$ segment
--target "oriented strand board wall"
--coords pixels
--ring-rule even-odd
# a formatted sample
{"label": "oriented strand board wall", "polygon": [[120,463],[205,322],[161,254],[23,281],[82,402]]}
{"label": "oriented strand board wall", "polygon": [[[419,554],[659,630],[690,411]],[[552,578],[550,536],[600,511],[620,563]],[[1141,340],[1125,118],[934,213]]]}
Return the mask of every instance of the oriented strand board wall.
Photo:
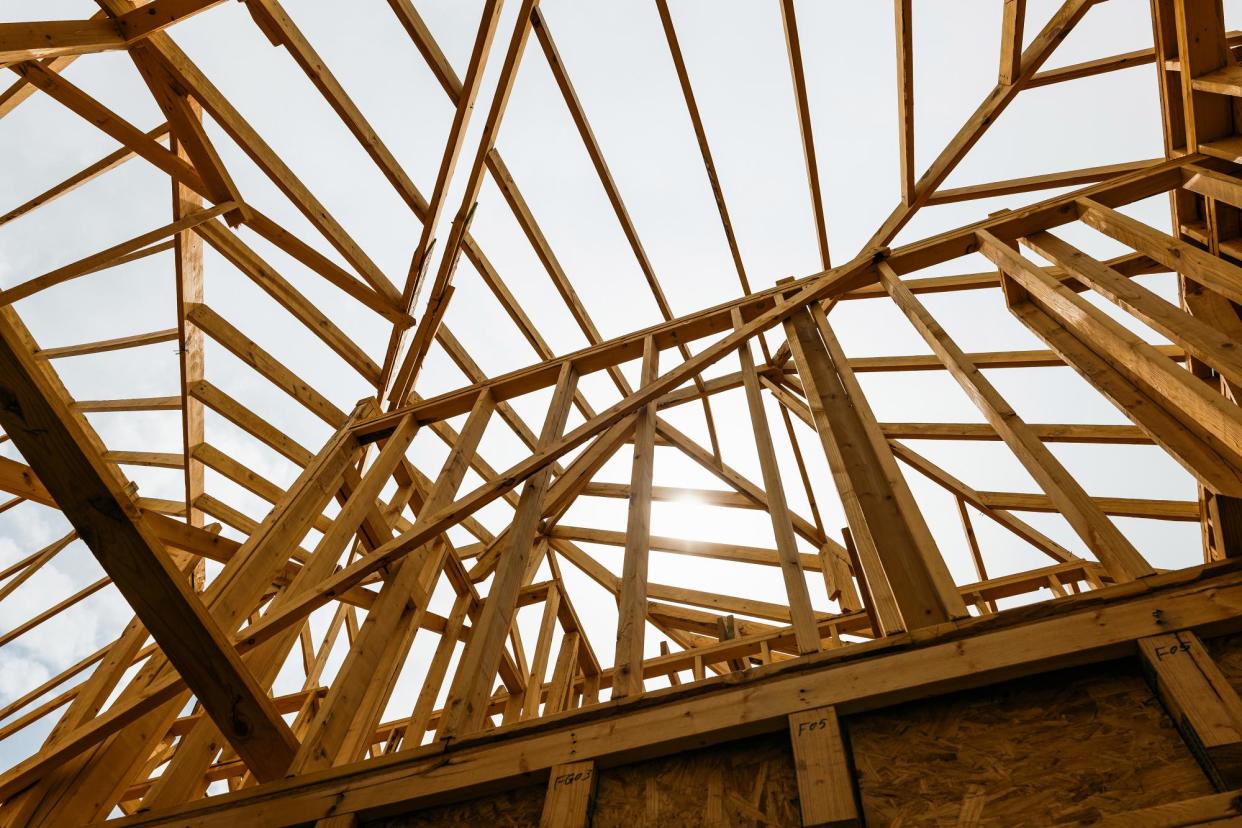
{"label": "oriented strand board wall", "polygon": [[727,826],[801,826],[796,803],[797,788],[788,736],[784,732],[689,752],[649,762],[599,771],[593,828],[653,828],[671,825],[688,828]]}
{"label": "oriented strand board wall", "polygon": [[476,828],[481,825],[490,828],[533,828],[539,824],[546,789],[541,784],[517,789],[464,802],[430,808],[411,814],[388,819],[365,823],[363,828]]}
{"label": "oriented strand board wall", "polygon": [[[844,718],[864,813],[869,826],[1003,826],[1088,824],[1100,816],[1211,794],[1211,786],[1141,674],[1137,658],[1052,673]],[[600,771],[592,825],[597,828],[799,826],[796,779],[786,730],[762,737]],[[457,828],[464,826],[538,826],[545,788],[535,786],[375,824],[369,828]],[[1242,638],[1213,643],[1226,674],[1242,682]]]}
{"label": "oriented strand board wall", "polygon": [[[796,802],[797,790],[788,737],[784,732],[640,763],[603,770],[597,774],[597,793],[591,825],[596,828],[710,828],[765,825],[771,828],[796,828],[801,825]],[[465,828],[470,825],[491,828],[537,828],[546,789],[537,787],[421,811],[410,815],[367,824],[364,828]]]}
{"label": "oriented strand board wall", "polygon": [[1104,815],[1210,794],[1213,789],[1142,676],[1136,661],[1129,660],[1037,676],[934,700],[908,704],[849,718],[848,725],[865,815],[870,825],[943,825],[996,826],[1079,824]]}
{"label": "oriented strand board wall", "polygon": [[1221,671],[1237,692],[1242,693],[1242,634],[1238,634],[1210,639],[1204,642],[1207,649]]}

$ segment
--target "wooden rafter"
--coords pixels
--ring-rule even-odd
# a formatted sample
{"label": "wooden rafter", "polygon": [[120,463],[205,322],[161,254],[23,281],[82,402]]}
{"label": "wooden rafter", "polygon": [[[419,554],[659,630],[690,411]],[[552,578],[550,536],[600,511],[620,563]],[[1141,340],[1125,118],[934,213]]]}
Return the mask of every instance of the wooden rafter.
{"label": "wooden rafter", "polygon": [[[246,22],[286,53],[394,193],[413,260],[404,280],[392,278],[337,215],[173,39],[185,19],[226,20],[217,0],[103,0],[90,20],[0,24],[0,61],[17,80],[0,94],[0,117],[43,94],[120,145],[31,196],[15,197],[0,225],[21,233],[41,207],[67,208],[137,157],[168,182],[173,213],[144,232],[64,264],[48,257],[0,291],[0,425],[29,465],[0,457],[1,515],[56,508],[75,529],[0,570],[0,601],[32,590],[80,535],[104,569],[0,635],[0,647],[27,645],[100,596],[118,591],[136,613],[117,638],[2,707],[0,742],[43,722],[47,742],[0,777],[0,822],[22,827],[85,824],[122,812],[122,824],[256,820],[269,791],[286,821],[344,828],[395,809],[550,776],[545,824],[582,825],[597,768],[752,732],[791,732],[805,789],[849,760],[835,728],[800,743],[802,730],[876,705],[1137,649],[1147,654],[1166,705],[1186,705],[1169,680],[1221,685],[1210,660],[1179,674],[1154,649],[1162,612],[1192,627],[1232,629],[1242,531],[1242,361],[1234,346],[1242,335],[1242,83],[1220,0],[1153,0],[1154,47],[1044,70],[1055,49],[1098,0],[1065,0],[1024,50],[1025,2],[1001,2],[998,83],[920,178],[916,177],[913,3],[893,0],[900,203],[857,257],[830,268],[822,146],[817,154],[807,56],[821,45],[792,0],[779,4],[783,36],[821,269],[789,280],[746,267],[726,196],[733,174],[715,166],[725,123],[701,109],[714,78],[687,62],[677,4],[658,0],[655,8],[741,293],[713,307],[685,312],[665,293],[682,274],[656,263],[622,167],[605,149],[606,99],[592,122],[565,60],[538,0],[485,3],[461,76],[411,0],[389,0],[391,25],[408,37],[453,109],[420,192],[399,135],[387,135],[318,29],[303,29],[278,0],[250,0]],[[616,335],[553,226],[501,157],[502,128],[531,34],[661,318],[656,324]],[[977,142],[1021,93],[1154,63],[1166,156],[943,187]],[[37,345],[22,320],[138,264],[166,268],[176,297],[163,322],[128,322],[86,336],[67,329]],[[1134,457],[1157,452],[1180,465],[1199,497],[1116,497],[1089,490],[1058,454],[1074,444]],[[1067,369],[1119,409],[1120,422],[1027,422],[999,392],[1004,371],[1040,382]],[[970,291],[993,291],[1002,320],[1041,339],[1041,349],[963,351],[928,310]],[[871,380],[915,374],[955,382],[979,410],[983,422],[928,422],[923,415],[875,415]],[[586,346],[566,353],[507,247],[494,243],[488,177]],[[529,350],[527,366],[493,375],[480,313],[460,301],[444,323],[463,255]],[[704,509],[755,511],[774,534],[767,545],[653,533],[657,512],[687,500]],[[905,315],[932,353],[848,352],[835,317],[861,300]],[[1080,188],[888,250],[921,209],[1064,188]],[[1199,526],[1209,570],[1158,574],[1131,519]],[[164,381],[72,398],[58,376],[104,360],[144,367],[162,346],[178,355]],[[147,130],[85,79],[98,51],[124,52],[142,82],[133,87],[165,122]],[[1032,475],[1038,490],[991,490],[947,459],[963,442],[1003,453]],[[222,263],[280,307],[264,328],[211,287]],[[1051,561],[1016,572],[983,529],[994,523]],[[849,784],[835,797],[801,796],[806,818],[856,820]],[[661,555],[739,574],[702,581],[649,576]],[[732,801],[759,824],[764,791],[733,793],[708,784],[709,819]],[[147,441],[148,425],[112,445],[113,423],[181,421],[176,446]],[[719,481],[717,490],[662,482],[663,452]],[[1128,205],[1169,193],[1172,229],[1139,221]],[[600,663],[600,620],[617,605],[614,663]],[[623,529],[596,524],[601,497],[628,501]],[[1028,512],[1063,518],[1081,543],[1062,546]],[[704,407],[704,443],[679,428],[677,406]],[[422,379],[435,348],[466,380]],[[779,597],[760,596],[742,572],[782,577]],[[728,453],[736,436],[756,451],[758,477]],[[307,333],[333,364],[291,358]],[[1121,248],[1111,259],[1088,252],[1086,228]],[[1213,779],[1225,779],[1230,754],[1207,741]],[[954,261],[978,251],[995,269],[974,273]],[[386,350],[357,331],[368,321],[389,335]],[[628,484],[604,477],[612,459],[630,466]],[[1053,606],[1023,615],[1010,604],[1051,598]],[[324,283],[352,300],[348,313],[323,296]],[[333,370],[367,391],[356,406]],[[293,425],[307,413],[327,442]],[[986,798],[972,795],[961,808],[964,823]],[[147,480],[178,479],[176,498]],[[779,330],[787,342],[773,353],[764,334]],[[1195,579],[1222,598],[1200,601]],[[273,689],[292,670],[296,692]]]}

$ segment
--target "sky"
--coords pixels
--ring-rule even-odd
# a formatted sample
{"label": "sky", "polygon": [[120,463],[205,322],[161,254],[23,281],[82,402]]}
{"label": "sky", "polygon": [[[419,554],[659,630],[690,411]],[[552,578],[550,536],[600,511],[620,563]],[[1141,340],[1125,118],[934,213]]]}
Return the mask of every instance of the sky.
{"label": "sky", "polygon": [[[542,12],[675,315],[734,299],[740,289],[654,3],[545,0]],[[820,269],[778,4],[773,0],[671,0],[670,5],[751,284],[757,289]],[[289,56],[266,41],[240,3],[226,3],[172,29],[175,39],[398,286],[422,227]],[[892,3],[799,1],[797,8],[833,263],[852,259],[899,200]],[[658,323],[661,318],[533,36],[500,130],[498,148],[603,338]],[[1163,151],[1154,67],[1145,66],[1022,93],[943,185],[949,187],[1161,156]],[[425,195],[432,188],[454,109],[384,0],[333,1],[286,0],[288,11]],[[168,178],[135,159],[56,202],[0,228],[0,286],[8,287],[171,221]],[[1002,5],[998,0],[914,1],[916,170],[927,167],[995,83]],[[15,305],[41,346],[54,347],[175,326],[173,259],[166,252],[44,291]],[[234,268],[208,248],[205,302],[345,411],[369,392],[366,382]],[[113,141],[52,100],[38,94],[0,122],[0,211],[13,207],[115,149]],[[486,179],[471,230],[520,303],[558,355],[587,345],[491,179]],[[110,587],[0,651],[0,706],[115,638],[131,614]],[[1190,475],[1155,447],[1052,445],[1054,452],[1093,495],[1194,499]],[[446,322],[486,374],[494,376],[538,360],[469,262],[461,260]],[[56,368],[77,400],[177,394],[177,345],[166,344],[56,361]],[[1123,423],[1125,418],[1068,368],[990,370],[987,375],[1028,422]],[[945,372],[860,375],[880,421],[983,421]],[[925,296],[925,304],[967,352],[1044,347],[1007,311],[998,290]],[[315,452],[331,429],[213,342],[206,349],[207,378]],[[1045,69],[1151,46],[1147,0],[1113,0],[1093,7]],[[886,298],[842,303],[829,318],[850,357],[923,353],[929,348]],[[652,534],[773,547],[767,513],[680,502],[653,505]],[[778,570],[652,552],[650,580],[783,602]],[[242,236],[379,362],[388,339],[388,324],[246,230]],[[162,117],[124,52],[82,57],[64,75],[144,130]],[[90,552],[75,542],[0,604],[1,633],[101,576]],[[1034,483],[1002,443],[913,443],[913,447],[977,489],[1036,492]],[[206,127],[246,199],[331,257],[340,258],[222,131]],[[176,412],[89,415],[107,447],[122,450],[181,451]],[[1156,567],[1187,566],[1202,559],[1198,525],[1117,518],[1118,525]],[[957,583],[976,581],[951,496],[913,473],[907,477]],[[55,510],[23,503],[0,515],[0,569],[64,535],[69,526]],[[482,0],[419,0],[415,3],[459,75],[465,72]],[[616,611],[610,594],[563,562],[567,587],[602,662],[611,665]],[[762,479],[741,390],[712,398],[725,461],[754,481]],[[904,244],[1051,195],[1056,191],[926,208],[897,237]],[[207,440],[270,480],[288,486],[297,467],[208,411]],[[454,214],[520,2],[508,0],[445,214]],[[976,512],[974,525],[993,577],[1047,564],[1047,559]],[[815,434],[794,424],[829,535],[838,538],[844,518]],[[0,7],[0,21],[87,18],[97,7],[87,0],[9,0]],[[658,448],[655,483],[717,489],[719,482],[672,449]],[[584,497],[561,522],[623,531],[627,502]],[[417,638],[387,715],[407,716],[435,636]],[[437,347],[420,376],[417,392],[427,397],[469,383]],[[810,515],[777,408],[766,400],[792,508]],[[126,467],[145,497],[183,497],[180,471]],[[499,470],[522,458],[525,448],[495,423],[484,438],[482,455]],[[209,471],[207,491],[258,521],[267,504]],[[0,743],[0,768],[36,750],[54,716]],[[427,429],[413,443],[410,458],[433,478],[447,450]],[[1059,516],[1024,513],[1021,517],[1080,555],[1086,549]],[[667,410],[667,420],[706,444],[701,406]],[[1110,241],[1080,226],[1063,235],[1094,256],[1118,253]],[[1168,231],[1167,199],[1156,197],[1124,211]],[[550,391],[515,399],[514,407],[537,433]],[[601,375],[584,377],[581,386],[598,411],[619,398]],[[1033,38],[1060,3],[1029,0],[1026,38]],[[631,452],[623,448],[595,479],[628,482]],[[990,270],[976,255],[937,266],[918,276]],[[619,573],[622,550],[583,544],[609,568]],[[291,664],[276,682],[277,693],[297,690],[301,676]],[[1141,282],[1175,300],[1173,277],[1161,274]],[[479,515],[495,531],[512,510],[495,504]],[[816,608],[834,609],[815,573],[808,581]],[[532,606],[518,616],[525,635],[532,637],[539,610]],[[1242,23],[1242,2],[1225,0],[1228,26]],[[719,362],[707,376],[738,370],[733,358]],[[445,613],[452,596],[441,588],[432,607]],[[1161,337],[1127,318],[1126,324],[1158,343]],[[648,628],[648,652],[663,638]],[[330,613],[312,619],[319,636]],[[472,472],[461,491],[481,482]],[[623,366],[633,384],[638,365]]]}

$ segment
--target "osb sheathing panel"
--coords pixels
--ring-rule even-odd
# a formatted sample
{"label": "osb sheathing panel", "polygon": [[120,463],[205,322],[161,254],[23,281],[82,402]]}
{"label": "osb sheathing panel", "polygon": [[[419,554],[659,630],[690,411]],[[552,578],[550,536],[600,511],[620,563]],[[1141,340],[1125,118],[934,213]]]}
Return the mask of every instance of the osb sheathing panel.
{"label": "osb sheathing panel", "polygon": [[908,704],[849,718],[848,727],[864,813],[870,826],[924,825],[1008,826],[1088,823],[1100,816],[1209,794],[1213,790],[1133,660],[1047,674],[929,701]]}
{"label": "osb sheathing panel", "polygon": [[797,808],[797,787],[787,732],[685,753],[658,760],[599,771],[593,828],[654,828],[658,826],[713,826],[801,826]]}
{"label": "osb sheathing panel", "polygon": [[1242,693],[1242,634],[1238,634],[1210,639],[1205,641],[1206,648],[1223,674],[1230,682],[1234,689]]}
{"label": "osb sheathing panel", "polygon": [[491,828],[533,828],[539,824],[546,788],[540,785],[526,787],[462,802],[427,809],[411,814],[379,821],[364,823],[364,828],[475,828],[482,825]]}

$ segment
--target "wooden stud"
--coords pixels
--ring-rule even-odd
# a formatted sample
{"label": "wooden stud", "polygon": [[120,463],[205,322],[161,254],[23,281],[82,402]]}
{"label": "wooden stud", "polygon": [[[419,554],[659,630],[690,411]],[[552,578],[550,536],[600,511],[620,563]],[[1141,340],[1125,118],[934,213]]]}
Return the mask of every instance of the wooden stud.
{"label": "wooden stud", "polygon": [[1021,73],[1022,48],[1023,44],[1023,32],[1026,14],[1026,0],[1004,0],[1003,6],[999,73],[998,84],[1004,86],[1012,84],[1017,80]]}
{"label": "wooden stud", "polygon": [[[550,476],[549,469],[533,474],[524,487],[510,534],[509,545],[463,654],[446,708],[439,734],[441,739],[468,734],[481,728],[486,715],[486,700],[491,696],[491,683],[496,674],[504,641],[512,622],[517,594],[530,552],[542,503]],[[559,372],[556,388],[540,437],[540,448],[545,450],[557,441],[564,427],[577,376],[571,364],[566,362]]]}
{"label": "wooden stud", "polygon": [[[749,342],[743,340],[737,351],[741,363],[751,423],[753,428],[774,532],[792,619],[801,653],[818,652],[821,648],[805,578],[801,568],[796,542],[785,501],[783,489]],[[742,315],[734,310],[734,326],[739,330],[743,328]]]}
{"label": "wooden stud", "polygon": [[788,718],[798,784],[799,804],[803,825],[842,828],[861,825],[855,798],[850,759],[845,746],[835,707],[829,706],[792,714]]}
{"label": "wooden stud", "polygon": [[1242,701],[1195,634],[1189,631],[1140,639],[1138,644],[1145,668],[1162,700],[1169,709],[1188,744],[1218,789],[1229,790],[1242,785]]}
{"label": "wooden stud", "polygon": [[[653,402],[638,412],[635,424],[635,438],[630,487],[630,501],[626,534],[619,606],[613,699],[639,695],[643,692],[642,674],[647,602],[647,561],[650,544],[650,525],[656,410]],[[653,381],[658,374],[659,355],[652,338],[644,340],[641,384],[645,385]]]}

